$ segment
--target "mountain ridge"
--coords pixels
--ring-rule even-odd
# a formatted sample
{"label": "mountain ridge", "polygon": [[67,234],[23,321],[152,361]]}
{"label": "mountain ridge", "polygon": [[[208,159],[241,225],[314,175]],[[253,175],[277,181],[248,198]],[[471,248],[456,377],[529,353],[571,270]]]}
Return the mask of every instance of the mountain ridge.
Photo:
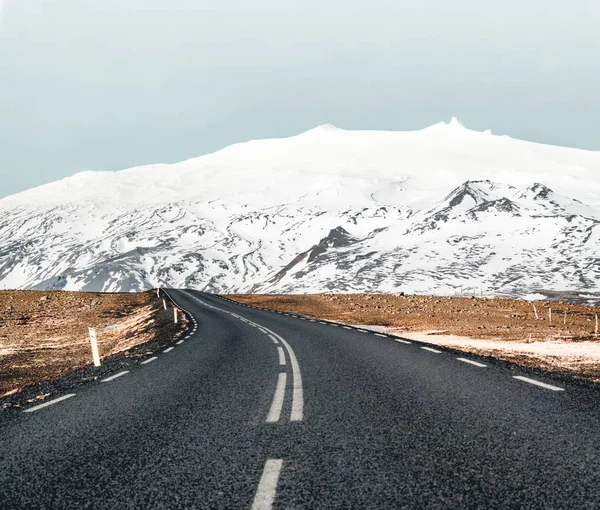
{"label": "mountain ridge", "polygon": [[477,284],[491,294],[518,296],[539,288],[598,291],[600,199],[600,153],[547,146],[469,130],[456,120],[416,131],[398,132],[346,130],[327,125],[289,138],[245,142],[182,163],[143,166],[117,172],[86,172],[0,200],[0,288],[26,288],[107,291],[132,291],[158,286],[185,286],[215,292],[288,292],[355,291],[452,293],[453,289]]}

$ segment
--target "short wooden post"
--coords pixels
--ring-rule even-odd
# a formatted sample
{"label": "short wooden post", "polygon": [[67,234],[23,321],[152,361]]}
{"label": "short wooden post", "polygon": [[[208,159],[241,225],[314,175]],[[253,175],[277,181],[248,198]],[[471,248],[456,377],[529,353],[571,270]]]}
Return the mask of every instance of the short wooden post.
{"label": "short wooden post", "polygon": [[88,328],[91,346],[93,362],[94,362],[94,366],[98,367],[101,366],[97,342],[96,333],[94,328]]}

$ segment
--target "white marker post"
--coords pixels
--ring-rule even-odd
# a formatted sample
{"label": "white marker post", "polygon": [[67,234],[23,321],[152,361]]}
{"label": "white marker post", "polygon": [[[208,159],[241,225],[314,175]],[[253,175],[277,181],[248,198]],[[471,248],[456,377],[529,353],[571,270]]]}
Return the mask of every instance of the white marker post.
{"label": "white marker post", "polygon": [[534,304],[533,306],[534,312],[536,320],[538,319],[538,315],[537,310]]}
{"label": "white marker post", "polygon": [[96,336],[96,332],[94,328],[88,328],[89,332],[92,354],[94,366],[98,367],[101,366]]}
{"label": "white marker post", "polygon": [[177,324],[178,320],[178,310],[175,306],[174,308],[174,323]]}
{"label": "white marker post", "polygon": [[564,314],[564,319],[563,324],[567,325],[566,324],[566,317],[567,313],[565,309]]}
{"label": "white marker post", "polygon": [[549,322],[552,322],[552,310],[553,309],[549,308]]}
{"label": "white marker post", "polygon": [[598,334],[598,316],[596,313],[595,318],[595,335],[597,338]]}
{"label": "white marker post", "polygon": [[160,289],[159,288],[155,289],[157,290],[157,297],[160,297]]}
{"label": "white marker post", "polygon": [[166,302],[163,298],[163,302],[164,310],[167,310],[167,307]]}

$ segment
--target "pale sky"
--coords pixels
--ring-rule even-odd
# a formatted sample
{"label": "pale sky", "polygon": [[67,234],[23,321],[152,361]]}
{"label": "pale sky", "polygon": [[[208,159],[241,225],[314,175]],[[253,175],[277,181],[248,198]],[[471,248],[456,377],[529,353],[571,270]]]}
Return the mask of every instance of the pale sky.
{"label": "pale sky", "polygon": [[115,170],[143,164],[181,161],[248,139],[293,135],[325,122],[347,129],[418,129],[456,115],[466,127],[536,141],[600,151],[600,3],[596,0],[507,0],[492,2],[480,0],[210,0],[0,0],[0,197],[86,170]]}

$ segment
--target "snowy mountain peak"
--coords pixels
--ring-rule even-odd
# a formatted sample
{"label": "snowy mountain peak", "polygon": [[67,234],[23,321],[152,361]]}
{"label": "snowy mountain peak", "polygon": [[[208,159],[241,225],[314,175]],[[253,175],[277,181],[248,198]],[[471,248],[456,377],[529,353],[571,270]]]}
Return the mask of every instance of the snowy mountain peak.
{"label": "snowy mountain peak", "polygon": [[523,199],[528,198],[534,200],[544,200],[551,199],[554,194],[553,190],[544,185],[540,183],[534,183],[534,184],[521,191],[516,197]]}
{"label": "snowy mountain peak", "polygon": [[512,192],[515,188],[511,186],[493,182],[489,180],[484,180],[474,181],[467,181],[455,189],[445,198],[443,203],[445,208],[454,208],[466,202],[465,207],[469,208],[477,204],[491,200],[496,200],[504,197],[507,192]]}
{"label": "snowy mountain peak", "polygon": [[339,128],[334,125],[330,123],[324,123],[326,124],[319,125],[314,128],[307,131],[301,134],[304,135],[310,133],[316,134],[317,133],[325,133],[342,132],[346,130]]}
{"label": "snowy mountain peak", "polygon": [[520,216],[520,210],[518,206],[508,198],[504,197],[499,199],[489,201],[479,204],[469,211],[470,216],[476,216],[476,212],[488,212],[492,211],[500,213],[509,213],[515,216]]}
{"label": "snowy mountain peak", "polygon": [[174,164],[144,166],[116,172],[87,172],[0,200],[0,288],[27,288],[102,291],[127,291],[159,286],[190,287],[216,292],[268,291],[273,292],[391,292],[396,291],[450,293],[458,286],[479,285],[497,292],[525,292],[537,286],[594,289],[600,280],[600,153],[537,144],[468,130],[455,119],[422,131],[352,131],[325,125],[294,137],[240,143],[207,155]]}
{"label": "snowy mountain peak", "polygon": [[464,128],[464,125],[457,119],[458,118],[453,116],[448,124],[449,127],[458,128]]}
{"label": "snowy mountain peak", "polygon": [[452,117],[449,122],[441,121],[437,123],[423,129],[420,131],[431,132],[440,132],[448,134],[450,133],[455,134],[475,132],[467,128],[459,121],[457,117]]}
{"label": "snowy mountain peak", "polygon": [[325,247],[338,247],[345,246],[355,241],[355,240],[343,227],[339,226],[330,230],[328,235],[320,240],[319,245]]}

